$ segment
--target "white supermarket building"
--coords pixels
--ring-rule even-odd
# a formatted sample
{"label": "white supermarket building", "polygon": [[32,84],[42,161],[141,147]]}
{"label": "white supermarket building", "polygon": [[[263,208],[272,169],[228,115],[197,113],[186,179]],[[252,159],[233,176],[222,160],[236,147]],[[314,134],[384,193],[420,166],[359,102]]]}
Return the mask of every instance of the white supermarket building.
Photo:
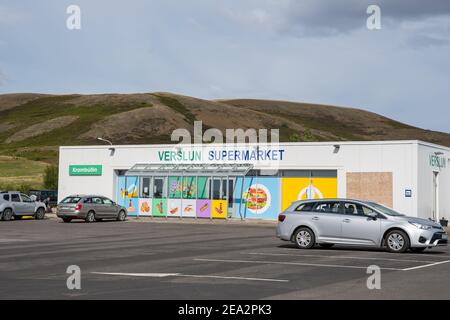
{"label": "white supermarket building", "polygon": [[376,201],[408,215],[439,220],[443,217],[450,218],[450,148],[425,142],[415,141],[327,142],[263,144],[149,145],[61,146],[59,156],[59,178],[58,201],[72,194],[93,194],[105,196],[127,207],[129,216],[215,218],[276,219],[277,215],[293,201],[300,199],[335,198],[350,198]]}

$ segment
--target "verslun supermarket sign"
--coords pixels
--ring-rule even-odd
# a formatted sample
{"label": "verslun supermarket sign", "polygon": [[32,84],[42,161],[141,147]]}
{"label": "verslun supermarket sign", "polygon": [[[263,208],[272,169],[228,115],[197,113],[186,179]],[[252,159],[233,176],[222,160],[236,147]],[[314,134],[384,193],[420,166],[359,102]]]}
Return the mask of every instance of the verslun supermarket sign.
{"label": "verslun supermarket sign", "polygon": [[441,169],[446,168],[447,164],[447,161],[445,157],[441,157],[432,154],[432,155],[429,156],[429,163],[432,168],[436,168]]}
{"label": "verslun supermarket sign", "polygon": [[[240,162],[263,161],[282,161],[284,156],[285,149],[260,149],[256,150],[242,149],[226,149],[220,150],[215,149],[211,150],[206,150],[204,153],[202,150],[186,151],[178,150],[180,151],[166,150],[158,151],[158,157],[160,161],[167,162],[177,162],[200,161],[204,161],[213,162],[217,161],[228,162]],[[205,159],[202,155],[206,155]]]}

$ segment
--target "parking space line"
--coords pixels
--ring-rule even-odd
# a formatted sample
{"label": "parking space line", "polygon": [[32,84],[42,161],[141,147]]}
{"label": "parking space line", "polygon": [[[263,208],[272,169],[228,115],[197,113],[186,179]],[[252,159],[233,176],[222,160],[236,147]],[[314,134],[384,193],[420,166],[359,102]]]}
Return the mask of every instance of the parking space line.
{"label": "parking space line", "polygon": [[122,276],[144,277],[163,277],[176,276],[180,274],[178,273],[120,273],[102,272],[90,272],[93,274],[107,275]]}
{"label": "parking space line", "polygon": [[323,256],[317,255],[299,254],[295,254],[273,253],[260,253],[256,252],[246,253],[245,252],[241,254],[258,255],[279,256],[283,256],[304,257],[308,257],[329,258],[341,258],[346,259],[367,260],[380,260],[391,261],[402,262],[433,263],[437,261],[414,260],[406,259],[399,259],[383,258],[367,257],[344,256],[333,255]]}
{"label": "parking space line", "polygon": [[244,277],[225,276],[207,275],[191,275],[181,274],[177,276],[185,277],[202,278],[209,278],[224,279],[239,280],[258,281],[277,282],[289,282],[289,280],[281,279],[260,278]]}
{"label": "parking space line", "polygon": [[107,275],[118,276],[143,277],[155,277],[159,278],[164,277],[179,277],[202,278],[224,279],[233,280],[238,280],[255,281],[278,282],[289,282],[289,280],[281,279],[260,278],[244,277],[227,276],[209,275],[193,275],[178,273],[121,273],[99,272],[90,272],[93,274]]}
{"label": "parking space line", "polygon": [[417,254],[413,256],[425,256],[429,257],[444,258],[450,258],[450,255],[446,255],[432,254],[426,254],[420,253],[422,254]]}
{"label": "parking space line", "polygon": [[[310,266],[320,267],[339,268],[365,269],[368,267],[364,266],[338,265],[330,264],[317,264],[309,263],[287,262],[269,261],[247,260],[233,260],[217,259],[213,259],[197,258],[193,261],[215,262],[234,263],[243,263],[266,264],[272,264],[287,265]],[[401,271],[405,269],[396,268],[383,267],[379,269],[386,270]]]}
{"label": "parking space line", "polygon": [[445,260],[447,261],[442,261],[429,264],[413,267],[402,269],[404,271],[409,271],[413,270],[418,269],[429,267],[446,263],[450,262],[450,260]]}

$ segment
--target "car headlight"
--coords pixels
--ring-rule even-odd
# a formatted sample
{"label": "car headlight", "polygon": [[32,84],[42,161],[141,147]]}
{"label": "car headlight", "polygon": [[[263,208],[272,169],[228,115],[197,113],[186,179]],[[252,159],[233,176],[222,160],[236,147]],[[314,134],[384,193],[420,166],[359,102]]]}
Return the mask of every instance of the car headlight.
{"label": "car headlight", "polygon": [[409,221],[409,223],[415,226],[420,229],[427,230],[431,229],[432,227],[428,225],[421,224],[416,222],[413,222]]}

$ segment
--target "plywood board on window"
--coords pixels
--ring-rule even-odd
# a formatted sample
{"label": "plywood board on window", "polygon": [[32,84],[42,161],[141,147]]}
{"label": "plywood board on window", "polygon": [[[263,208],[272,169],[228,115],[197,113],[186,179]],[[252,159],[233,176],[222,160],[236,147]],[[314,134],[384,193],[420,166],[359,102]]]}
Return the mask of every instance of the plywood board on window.
{"label": "plywood board on window", "polygon": [[347,196],[348,198],[374,201],[393,208],[393,179],[392,172],[348,172],[346,176]]}

